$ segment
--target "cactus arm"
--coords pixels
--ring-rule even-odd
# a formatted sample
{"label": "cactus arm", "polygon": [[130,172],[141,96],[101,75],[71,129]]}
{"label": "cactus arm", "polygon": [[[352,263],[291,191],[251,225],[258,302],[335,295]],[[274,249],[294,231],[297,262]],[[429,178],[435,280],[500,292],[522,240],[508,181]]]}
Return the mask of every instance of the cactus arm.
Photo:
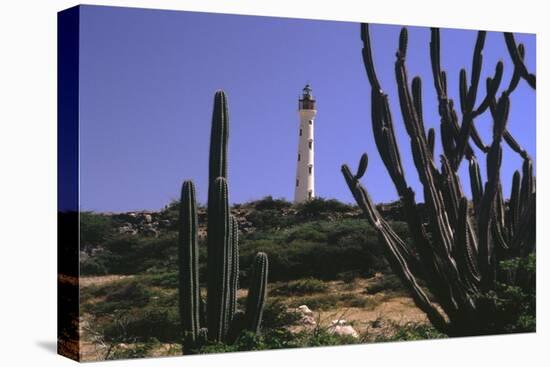
{"label": "cactus arm", "polygon": [[527,207],[534,191],[534,184],[533,167],[532,160],[529,158],[524,160],[522,168],[522,179],[520,193],[520,215],[523,215],[525,211],[525,207]]}
{"label": "cactus arm", "polygon": [[185,181],[182,187],[179,222],[179,254],[178,258],[179,264],[179,308],[185,340],[184,345],[185,349],[191,346],[195,343],[200,328],[199,317],[199,303],[200,293],[198,274],[198,243],[197,234],[198,224],[196,207],[195,190],[194,185],[192,181]]}
{"label": "cactus arm", "polygon": [[412,91],[414,106],[420,120],[421,122],[423,119],[422,94],[422,85],[421,78],[417,76],[417,77],[413,78],[412,85]]}
{"label": "cactus arm", "polygon": [[468,213],[468,201],[464,196],[460,201],[459,214],[458,221],[455,232],[457,248],[456,250],[458,267],[462,278],[471,293],[475,293],[478,289],[480,282],[479,270],[477,260],[477,248],[476,237],[472,235],[473,233]]}
{"label": "cactus arm", "polygon": [[502,159],[502,150],[501,143],[508,119],[509,107],[509,100],[507,94],[503,93],[494,109],[493,116],[494,123],[493,132],[493,141],[490,149],[487,155],[487,181],[485,191],[480,206],[480,214],[478,220],[478,231],[480,239],[479,244],[479,259],[481,276],[483,289],[487,290],[493,287],[495,280],[495,265],[494,242],[491,233],[492,226],[491,222],[494,215],[494,205],[500,184],[500,170]]}
{"label": "cactus arm", "polygon": [[521,178],[520,172],[516,170],[513,175],[511,192],[508,206],[509,210],[506,218],[507,220],[508,234],[510,238],[513,238],[516,232],[519,220],[519,206],[520,204],[519,197]]}
{"label": "cactus arm", "polygon": [[224,318],[219,314],[222,310],[220,294],[223,290],[223,285],[218,281],[224,273],[223,269],[225,258],[220,253],[220,249],[223,245],[226,230],[221,212],[224,206],[219,187],[216,183],[217,177],[227,177],[228,111],[226,94],[222,91],[217,91],[214,97],[210,141],[209,164],[208,204],[207,245],[207,307],[208,337],[219,342],[222,329],[220,325]]}
{"label": "cactus arm", "polygon": [[[382,91],[380,85],[371,85],[371,104],[373,131],[377,148],[389,174],[398,192],[402,202],[407,222],[415,245],[420,255],[426,274],[426,279],[434,284],[435,293],[441,292],[440,303],[445,305],[448,295],[452,293],[448,288],[442,274],[446,270],[436,258],[431,239],[429,239],[417,209],[413,191],[408,187],[402,167],[397,143],[395,137],[392,120],[387,97]],[[364,48],[370,56],[370,43],[368,39],[368,32],[362,32]],[[406,46],[404,40],[407,36],[401,36],[400,57],[406,53]],[[373,63],[365,62],[365,67],[371,75],[375,75]],[[448,314],[452,313],[455,308],[452,302],[447,302],[445,309]],[[431,150],[429,159],[432,160]],[[361,199],[356,196],[356,201]],[[400,69],[396,68],[399,74]]]}
{"label": "cactus arm", "polygon": [[[227,183],[224,177],[218,177],[214,183],[213,203],[210,205],[213,210],[208,213],[209,217],[209,226],[211,229],[208,234],[209,250],[208,259],[214,258],[215,262],[210,260],[208,271],[209,275],[207,309],[208,335],[211,340],[222,341],[229,325],[230,271],[231,273],[231,229],[227,189]],[[214,266],[210,267],[213,262]]]}
{"label": "cactus arm", "polygon": [[[514,69],[513,74],[508,86],[507,91],[508,95],[510,95],[515,89],[518,85],[521,78],[520,72],[518,67],[514,64]],[[524,58],[525,54],[525,49],[523,44],[519,44],[517,49],[522,63],[523,63]]]}
{"label": "cactus arm", "polygon": [[227,178],[227,164],[228,160],[227,155],[229,132],[228,134],[229,118],[226,93],[220,90],[215,93],[214,100],[214,105],[212,117],[212,122],[210,142],[209,169],[209,182],[213,183],[216,178],[221,177]]}
{"label": "cactus arm", "polygon": [[372,50],[369,31],[369,25],[365,23],[361,23],[361,38],[363,42],[363,47],[362,51],[363,59],[368,78],[371,85],[374,90],[378,92],[382,93],[380,84],[376,75],[372,54]]}
{"label": "cactus arm", "polygon": [[508,51],[516,69],[517,69],[520,76],[534,89],[536,89],[536,75],[528,72],[527,68],[524,63],[520,52],[517,47],[513,33],[508,32],[504,32],[505,41]]}
{"label": "cactus arm", "polygon": [[230,256],[229,251],[231,231],[229,221],[229,212],[227,200],[227,165],[228,127],[228,114],[227,99],[224,91],[216,91],[214,98],[210,141],[208,206],[207,245],[208,254],[207,263],[207,272],[208,276],[207,283],[208,293],[207,308],[208,336],[210,340],[221,341],[228,325],[228,308],[229,304],[228,297],[228,286],[229,280],[227,276],[230,269]]}
{"label": "cactus arm", "polygon": [[387,258],[392,268],[401,279],[408,287],[418,307],[425,312],[431,322],[440,330],[448,330],[448,323],[445,317],[433,303],[418,284],[416,279],[408,265],[410,261],[411,256],[408,252],[404,243],[397,235],[380,215],[371,200],[367,192],[353,175],[347,165],[342,165],[342,173],[357,203],[363,211],[371,224],[377,231],[387,254]]}
{"label": "cactus arm", "polygon": [[231,232],[232,232],[230,245],[231,257],[230,285],[229,306],[229,314],[232,319],[234,314],[236,312],[237,300],[238,281],[239,275],[239,245],[238,228],[238,224],[236,218],[231,214]]}
{"label": "cactus arm", "polygon": [[479,107],[475,108],[475,105],[481,72],[483,56],[483,51],[486,35],[486,31],[479,31],[477,37],[472,60],[472,64],[471,85],[467,87],[466,72],[463,68],[460,73],[460,101],[462,113],[462,122],[456,138],[456,147],[452,157],[450,157],[455,171],[457,170],[465,154],[469,158],[473,155],[466,151],[469,137],[473,138],[474,142],[480,149],[485,150],[474,124],[474,118],[480,115],[489,107],[489,103],[495,96],[502,79],[503,70],[503,66],[502,62],[498,62],[495,69],[495,75],[488,79],[487,88],[487,92]]}
{"label": "cactus arm", "polygon": [[428,144],[430,152],[431,152],[432,158],[433,160],[435,149],[435,129],[431,128],[428,131]]}
{"label": "cactus arm", "polygon": [[[400,34],[395,71],[401,112],[410,141],[410,146],[415,167],[423,187],[429,225],[432,236],[428,237],[412,191],[406,182],[395,137],[387,95],[383,93],[375,72],[367,25],[362,25],[363,59],[371,87],[371,115],[375,142],[383,162],[398,192],[413,241],[415,251],[414,255],[379,214],[359,180],[364,175],[368,161],[366,155],[362,156],[356,176],[346,165],[342,166],[342,173],[354,198],[378,233],[386,251],[386,258],[412,294],[418,307],[422,309],[437,328],[451,335],[474,335],[492,328],[486,305],[479,295],[496,288],[496,260],[510,255],[512,249],[517,249],[521,255],[535,250],[535,183],[531,160],[506,129],[509,109],[509,95],[516,88],[520,71],[515,70],[509,85],[497,101],[496,94],[502,79],[503,63],[497,63],[494,76],[487,79],[486,94],[479,105],[475,107],[482,66],[485,32],[479,32],[474,51],[470,81],[465,71],[460,73],[460,100],[462,115],[461,124],[447,91],[446,73],[440,67],[439,29],[432,29],[430,47],[431,66],[439,107],[442,146],[444,154],[441,158],[441,172],[436,167],[434,161],[435,132],[431,129],[426,136],[422,117],[421,80],[415,77],[409,87],[405,62],[407,47],[407,32],[404,28]],[[523,175],[515,174],[510,209],[506,212],[500,179],[500,167],[502,159],[502,139],[524,158]],[[475,229],[470,216],[469,204],[463,192],[457,170],[464,157],[468,160],[476,224]],[[474,118],[488,109],[493,117],[493,139],[489,146],[484,145],[475,127]],[[483,185],[477,160],[469,144],[469,138],[487,155],[487,182]],[[418,285],[418,278],[424,279],[442,310],[436,308]],[[522,59],[525,49],[521,46],[516,49]]]}
{"label": "cactus arm", "polygon": [[259,332],[265,301],[267,294],[268,261],[267,254],[260,252],[256,254],[251,271],[251,283],[247,297],[245,319],[245,328],[255,333]]}
{"label": "cactus arm", "polygon": [[410,138],[413,157],[420,180],[424,187],[425,199],[431,214],[433,220],[434,238],[439,245],[434,247],[438,254],[443,260],[450,271],[455,272],[456,266],[450,256],[453,244],[452,231],[442,194],[438,189],[436,183],[436,174],[438,174],[431,158],[431,154],[425,134],[419,121],[418,116],[414,107],[408,85],[405,65],[407,32],[405,27],[401,32],[396,64],[396,76],[398,87],[400,104],[403,117]]}
{"label": "cactus arm", "polygon": [[476,213],[479,211],[479,206],[481,202],[483,195],[483,187],[479,165],[475,157],[469,161],[469,168],[470,182],[473,202]]}
{"label": "cactus arm", "polygon": [[513,236],[511,247],[515,249],[519,252],[520,256],[524,256],[535,251],[536,235],[536,203],[535,192],[532,196],[527,205],[524,209],[524,213],[519,222],[517,231],[514,237]]}
{"label": "cactus arm", "polygon": [[[228,110],[226,94],[222,91],[217,91],[214,98],[210,144],[208,200],[207,251],[207,302],[201,297],[198,276],[198,250],[197,231],[198,225],[194,186],[190,180],[183,183],[179,217],[179,254],[178,259],[179,277],[180,317],[184,331],[184,354],[194,353],[208,340],[218,342],[234,342],[244,326],[244,313],[236,312],[239,268],[238,226],[236,218],[230,214],[227,179]],[[256,267],[257,279],[251,290],[249,313],[250,325],[259,330],[267,286],[267,256],[261,253]]]}

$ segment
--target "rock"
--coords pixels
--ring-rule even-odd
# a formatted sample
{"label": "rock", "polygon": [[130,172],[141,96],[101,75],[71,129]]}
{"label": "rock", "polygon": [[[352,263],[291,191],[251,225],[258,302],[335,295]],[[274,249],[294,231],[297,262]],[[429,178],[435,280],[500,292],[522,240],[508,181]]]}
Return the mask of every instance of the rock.
{"label": "rock", "polygon": [[171,221],[167,219],[163,219],[165,220],[160,220],[158,223],[159,227],[163,228],[167,228],[171,226]]}
{"label": "rock", "polygon": [[150,236],[157,237],[159,233],[158,230],[155,229],[150,227],[147,227],[143,229],[143,234],[147,236]]}
{"label": "rock", "polygon": [[306,305],[302,305],[295,309],[294,311],[300,314],[300,319],[298,323],[305,326],[316,326],[317,324],[316,320],[315,319],[314,314]]}
{"label": "rock", "polygon": [[152,218],[151,214],[145,214],[144,217],[144,219],[146,223],[150,223],[152,222]]}
{"label": "rock", "polygon": [[136,230],[130,225],[126,225],[118,228],[118,232],[122,234],[129,234],[133,235],[137,234],[137,230]]}
{"label": "rock", "polygon": [[309,308],[307,305],[302,305],[298,307],[299,312],[303,313],[305,315],[313,315],[313,313]]}
{"label": "rock", "polygon": [[341,320],[332,320],[331,324],[328,328],[328,332],[331,333],[339,335],[345,335],[350,336],[354,338],[359,338],[359,334],[358,333],[352,326],[347,324],[346,320],[339,319]]}

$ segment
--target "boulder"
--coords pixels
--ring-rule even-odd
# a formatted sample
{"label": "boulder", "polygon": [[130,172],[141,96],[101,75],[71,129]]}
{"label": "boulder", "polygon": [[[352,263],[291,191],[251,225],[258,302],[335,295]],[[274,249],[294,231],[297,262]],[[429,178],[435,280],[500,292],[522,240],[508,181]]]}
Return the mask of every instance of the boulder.
{"label": "boulder", "polygon": [[348,325],[346,320],[338,319],[340,320],[332,320],[331,324],[328,328],[328,332],[331,333],[344,336],[344,335],[353,337],[354,338],[359,338],[359,335],[357,331],[350,325]]}
{"label": "boulder", "polygon": [[314,314],[309,308],[307,305],[302,305],[295,309],[295,310],[300,316],[299,324],[309,326],[316,326],[317,324]]}

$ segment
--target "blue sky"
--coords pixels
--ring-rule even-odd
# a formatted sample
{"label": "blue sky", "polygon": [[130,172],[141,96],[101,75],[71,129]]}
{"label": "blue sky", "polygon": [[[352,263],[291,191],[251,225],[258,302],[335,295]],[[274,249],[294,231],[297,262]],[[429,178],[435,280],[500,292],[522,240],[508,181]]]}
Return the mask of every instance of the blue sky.
{"label": "blue sky", "polygon": [[[181,181],[192,178],[196,183],[199,202],[206,202],[208,151],[213,96],[216,89],[224,89],[228,96],[230,118],[229,179],[231,202],[243,202],[269,195],[292,200],[298,139],[297,98],[306,82],[312,85],[318,108],[315,131],[316,195],[349,202],[353,200],[340,172],[341,163],[356,165],[363,151],[369,154],[369,167],[363,181],[377,203],[396,200],[396,193],[376,150],[370,122],[370,90],[361,57],[361,43],[358,23],[106,7],[83,6],[81,10],[80,81],[80,155],[81,210],[120,211],[161,208],[179,195]],[[375,61],[381,85],[389,95],[403,162],[409,182],[422,198],[398,104],[394,70],[395,54],[400,26],[374,25],[370,28]],[[419,74],[423,80],[424,113],[427,127],[438,127],[439,120],[429,61],[429,28],[409,26],[409,49],[407,62],[410,79]],[[441,33],[443,67],[448,73],[449,92],[458,104],[458,77],[460,68],[465,67],[469,72],[476,31],[443,29]],[[535,157],[535,92],[522,82],[511,98],[509,131]],[[485,49],[482,80],[493,73],[497,60],[504,61],[504,86],[508,83],[512,70],[501,32],[488,32]],[[501,178],[507,188],[514,170],[522,166],[519,158],[506,147]],[[535,71],[535,35],[516,34],[516,41],[525,43],[527,68]],[[488,114],[475,121],[486,142],[490,139],[491,123]],[[436,152],[441,152],[438,135]],[[469,183],[465,178],[463,183],[467,192]],[[482,82],[479,99],[485,89]]]}

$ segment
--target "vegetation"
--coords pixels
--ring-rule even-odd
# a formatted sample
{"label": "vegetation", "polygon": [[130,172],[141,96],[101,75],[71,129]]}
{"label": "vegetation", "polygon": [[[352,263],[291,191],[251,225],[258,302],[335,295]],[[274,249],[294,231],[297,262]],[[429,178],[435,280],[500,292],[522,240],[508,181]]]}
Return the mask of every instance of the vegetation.
{"label": "vegetation", "polygon": [[[486,32],[480,31],[474,48],[471,81],[467,81],[465,68],[460,71],[460,105],[462,120],[460,124],[453,102],[447,95],[446,75],[440,64],[440,36],[438,28],[431,31],[430,53],[433,76],[439,107],[442,146],[441,169],[437,168],[434,151],[435,129],[425,131],[422,110],[421,78],[415,77],[409,86],[406,65],[408,30],[403,28],[400,35],[395,68],[402,117],[410,139],[412,156],[423,188],[428,224],[424,224],[413,191],[407,182],[401,162],[399,146],[396,140],[387,96],[384,92],[377,77],[373,60],[368,25],[362,24],[361,29],[364,62],[371,89],[371,101],[373,132],[378,151],[398,192],[412,238],[412,247],[408,245],[381,216],[360,181],[367,169],[368,159],[366,153],[361,157],[356,174],[352,174],[347,164],[342,166],[343,175],[356,201],[378,232],[380,240],[385,247],[387,260],[414,297],[416,303],[439,331],[451,336],[477,335],[509,332],[511,323],[513,329],[528,330],[517,323],[534,326],[530,321],[510,311],[528,299],[533,287],[529,284],[517,282],[509,277],[503,280],[498,275],[500,269],[506,271],[514,262],[525,263],[535,250],[535,190],[532,161],[507,130],[510,97],[522,78],[534,89],[536,77],[528,73],[523,63],[524,47],[516,45],[512,34],[505,34],[505,39],[514,64],[514,71],[510,83],[497,98],[503,72],[503,64],[499,60],[493,77],[487,79],[486,94],[476,107],[476,98],[481,72]],[[509,201],[505,203],[500,175],[503,140],[523,159],[523,173],[515,172]],[[493,138],[489,146],[483,143],[476,130],[474,119],[489,110],[493,121]],[[465,197],[457,171],[465,157],[468,162],[473,204]],[[487,181],[483,185],[475,152],[470,144],[470,139],[487,159]],[[427,286],[431,294],[426,293],[420,284],[421,279]],[[524,307],[532,312],[533,307]]]}
{"label": "vegetation", "polygon": [[[402,114],[411,142],[413,158],[424,189],[425,204],[416,203],[412,189],[407,184],[393,130],[387,97],[380,87],[374,69],[367,26],[362,26],[365,65],[372,88],[373,127],[376,144],[400,197],[399,214],[405,221],[384,220],[359,181],[367,170],[368,156],[362,156],[355,174],[345,165],[341,168],[358,207],[330,199],[317,198],[297,205],[271,197],[230,207],[227,190],[227,103],[223,92],[216,93],[212,127],[207,211],[196,203],[194,186],[190,180],[183,183],[181,201],[171,203],[159,216],[169,223],[153,236],[118,233],[123,223],[112,217],[90,213],[81,214],[81,275],[109,275],[81,288],[82,317],[87,339],[102,347],[103,359],[164,355],[287,348],[500,333],[526,332],[536,330],[535,273],[535,186],[531,159],[506,130],[509,98],[521,78],[534,88],[537,78],[523,66],[524,50],[509,33],[504,37],[515,66],[512,81],[497,100],[502,74],[502,63],[497,64],[494,77],[487,80],[487,92],[479,106],[475,107],[485,32],[479,32],[474,52],[472,76],[468,84],[465,71],[460,71],[462,124],[447,94],[446,79],[439,62],[439,31],[432,30],[431,56],[440,114],[443,151],[441,168],[437,169],[434,156],[435,130],[424,131],[420,79],[414,77],[410,91],[406,71],[407,31],[402,30],[397,55],[396,70]],[[340,320],[350,308],[357,312],[378,312],[380,305],[411,303],[409,295],[430,321],[401,323],[382,317],[366,322],[359,336],[336,333],[321,315]],[[522,174],[515,172],[509,201],[504,199],[500,179],[501,145],[503,140],[524,159]],[[495,124],[492,144],[484,145],[476,132],[474,119],[489,110]],[[465,198],[457,171],[464,158],[468,161],[473,201]],[[487,182],[483,184],[470,138],[487,157]],[[200,227],[206,227],[207,238],[199,237]],[[305,322],[304,304],[311,309]],[[110,280],[102,284],[101,279],[115,276]],[[268,286],[267,259],[269,255],[269,281]],[[238,226],[244,220],[247,229]]]}
{"label": "vegetation", "polygon": [[[383,250],[378,242],[375,231],[366,220],[359,217],[334,220],[313,218],[296,222],[292,216],[289,223],[283,227],[275,226],[256,227],[251,233],[240,233],[239,239],[241,284],[248,285],[248,270],[257,252],[265,252],[270,258],[270,281],[299,279],[311,277],[324,280],[341,279],[349,280],[359,276],[368,276],[388,270],[388,266],[383,256]],[[177,269],[177,232],[171,228],[161,231],[158,237],[152,237],[116,233],[116,226],[106,229],[110,235],[106,241],[94,247],[94,256],[81,256],[81,276],[115,274],[125,275],[146,273],[156,274],[160,277],[171,276],[175,282]],[[199,277],[205,279],[206,275],[206,241],[199,238]],[[408,238],[408,229],[404,223],[395,222],[391,224],[403,238]],[[261,215],[271,209],[260,210],[254,209],[254,202],[240,208]],[[100,214],[93,214],[89,218],[100,217]]]}
{"label": "vegetation", "polygon": [[274,290],[271,294],[278,295],[301,295],[313,293],[323,292],[327,290],[328,286],[323,282],[317,279],[311,277],[309,278],[301,279],[285,283]]}
{"label": "vegetation", "polygon": [[266,253],[259,252],[255,255],[249,278],[250,287],[244,312],[237,310],[237,292],[239,284],[239,229],[236,219],[230,212],[227,183],[228,110],[226,96],[222,90],[215,93],[211,132],[210,151],[208,201],[207,280],[207,301],[200,296],[199,267],[198,216],[196,205],[194,185],[192,181],[184,181],[182,189],[179,218],[179,251],[178,260],[179,282],[179,306],[180,322],[183,329],[183,347],[185,355],[194,353],[208,341],[220,343],[232,344],[244,330],[257,334],[260,329],[264,305],[267,294],[268,260]]}

